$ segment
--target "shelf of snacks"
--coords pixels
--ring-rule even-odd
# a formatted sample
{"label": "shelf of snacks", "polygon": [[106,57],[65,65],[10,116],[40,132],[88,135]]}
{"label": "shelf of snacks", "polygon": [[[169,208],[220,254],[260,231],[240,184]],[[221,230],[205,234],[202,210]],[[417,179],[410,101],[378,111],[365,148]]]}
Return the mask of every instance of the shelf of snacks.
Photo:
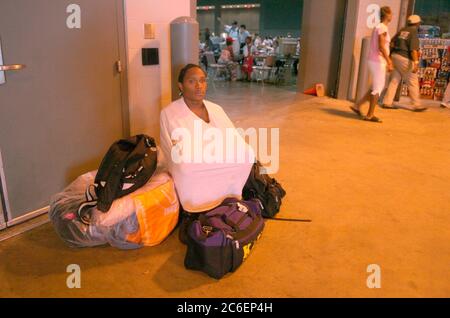
{"label": "shelf of snacks", "polygon": [[[420,83],[420,90],[421,98],[426,99],[432,99],[437,101],[441,101],[448,83],[450,74],[450,39],[429,38],[425,39],[420,39],[420,61],[418,74]],[[408,95],[408,90],[405,83],[403,83],[401,93],[402,97]]]}

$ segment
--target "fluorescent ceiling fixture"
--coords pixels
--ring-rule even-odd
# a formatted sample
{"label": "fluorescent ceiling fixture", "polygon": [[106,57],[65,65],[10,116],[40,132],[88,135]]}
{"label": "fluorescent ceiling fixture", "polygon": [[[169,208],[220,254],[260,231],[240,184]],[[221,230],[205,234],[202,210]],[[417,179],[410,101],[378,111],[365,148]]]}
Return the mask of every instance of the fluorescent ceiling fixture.
{"label": "fluorescent ceiling fixture", "polygon": [[260,8],[260,4],[237,4],[235,5],[222,5],[221,8],[224,9],[245,9]]}
{"label": "fluorescent ceiling fixture", "polygon": [[215,9],[215,6],[197,6],[197,10],[211,10]]}

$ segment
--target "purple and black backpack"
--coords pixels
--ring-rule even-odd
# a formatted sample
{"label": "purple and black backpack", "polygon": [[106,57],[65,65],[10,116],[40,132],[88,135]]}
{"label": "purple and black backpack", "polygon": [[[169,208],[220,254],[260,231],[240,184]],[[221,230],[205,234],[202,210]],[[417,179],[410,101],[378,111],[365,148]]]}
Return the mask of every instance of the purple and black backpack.
{"label": "purple and black backpack", "polygon": [[260,237],[264,228],[264,220],[261,214],[261,204],[259,200],[253,200],[245,201],[229,198],[224,201],[220,206],[206,213],[199,216],[197,220],[192,222],[187,229],[187,234],[188,238],[186,243],[188,247],[184,263],[187,269],[198,270],[202,271],[214,278],[219,279],[226,275],[229,272],[233,272],[240,266],[250,253],[255,243]]}

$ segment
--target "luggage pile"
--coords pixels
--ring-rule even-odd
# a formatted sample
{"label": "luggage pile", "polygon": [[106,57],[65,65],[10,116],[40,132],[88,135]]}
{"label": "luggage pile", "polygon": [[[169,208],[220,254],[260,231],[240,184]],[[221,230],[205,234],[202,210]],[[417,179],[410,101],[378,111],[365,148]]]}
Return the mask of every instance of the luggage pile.
{"label": "luggage pile", "polygon": [[263,173],[261,162],[256,162],[253,166],[243,191],[243,201],[232,198],[226,199],[222,204],[208,212],[200,214],[186,214],[180,229],[180,240],[187,245],[187,251],[184,262],[187,269],[203,271],[211,277],[219,279],[230,272],[234,272],[247,258],[258,240],[261,236],[265,225],[264,218],[274,218],[280,209],[282,199],[286,193],[279,183],[274,179]]}
{"label": "luggage pile", "polygon": [[[119,249],[135,249],[144,246],[154,246],[160,244],[171,233],[178,223],[180,207],[173,180],[168,173],[157,167],[157,149],[154,139],[142,134],[130,138],[119,140],[112,145],[103,159],[98,171],[89,172],[79,177],[60,193],[56,194],[51,200],[49,215],[55,229],[62,240],[72,247],[90,247],[108,244]],[[211,277],[219,279],[236,270],[248,257],[263,232],[265,224],[264,218],[273,218],[279,212],[282,198],[287,194],[276,180],[263,173],[261,164],[257,161],[253,166],[243,190],[242,199],[228,198],[217,207],[207,212],[194,214],[184,213],[179,233],[181,241],[187,245],[187,251],[184,262],[186,269],[203,271]]]}
{"label": "luggage pile", "polygon": [[169,235],[176,226],[179,215],[179,205],[173,180],[168,173],[157,168],[157,149],[153,138],[143,135],[139,135],[127,139],[121,140],[113,144],[103,159],[98,171],[90,172],[79,177],[60,193],[56,194],[51,200],[49,216],[56,231],[63,241],[72,247],[90,247],[108,244],[121,249],[132,249],[159,244]]}

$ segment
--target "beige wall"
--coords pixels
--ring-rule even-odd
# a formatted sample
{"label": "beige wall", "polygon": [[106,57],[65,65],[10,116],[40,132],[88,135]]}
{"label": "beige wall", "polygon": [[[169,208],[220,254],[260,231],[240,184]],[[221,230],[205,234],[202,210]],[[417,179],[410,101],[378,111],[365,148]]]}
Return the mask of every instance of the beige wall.
{"label": "beige wall", "polygon": [[[178,17],[195,15],[195,1],[191,0],[125,0],[125,17],[127,37],[129,103],[130,121],[130,135],[144,133],[159,139],[159,115],[161,108],[171,102],[171,74],[170,51],[170,22]],[[159,48],[159,65],[143,66],[141,59],[141,48]],[[144,39],[144,23],[153,23],[155,27],[155,39]]]}
{"label": "beige wall", "polygon": [[370,13],[367,12],[367,9],[370,4],[377,4],[380,6],[390,6],[393,11],[393,19],[389,26],[389,30],[392,38],[398,30],[399,19],[401,4],[401,0],[359,0],[359,6],[357,16],[356,32],[353,50],[353,66],[348,97],[348,99],[353,100],[356,94],[357,82],[362,42],[363,38],[371,35],[372,29],[368,27],[367,23]]}

